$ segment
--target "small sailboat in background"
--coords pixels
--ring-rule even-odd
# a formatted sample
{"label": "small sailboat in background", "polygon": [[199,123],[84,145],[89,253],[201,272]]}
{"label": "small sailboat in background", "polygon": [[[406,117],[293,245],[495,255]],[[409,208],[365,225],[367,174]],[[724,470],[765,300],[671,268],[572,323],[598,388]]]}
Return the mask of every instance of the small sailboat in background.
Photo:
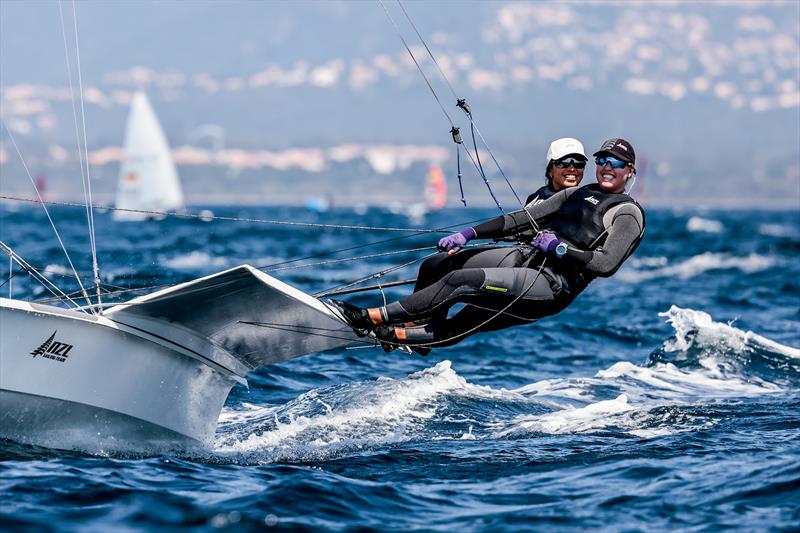
{"label": "small sailboat in background", "polygon": [[441,166],[435,163],[431,163],[428,168],[424,191],[424,196],[425,202],[411,204],[406,211],[406,214],[413,223],[420,224],[424,222],[424,218],[428,213],[442,209],[446,205],[447,197],[447,191],[446,178]]}
{"label": "small sailboat in background", "polygon": [[432,162],[429,166],[426,178],[425,194],[426,202],[428,210],[433,211],[440,210],[446,205],[447,197],[447,186],[445,174],[440,165]]}
{"label": "small sailboat in background", "polygon": [[[137,92],[133,98],[125,130],[125,137],[116,198],[116,208],[143,211],[175,211],[184,209],[184,199],[177,171],[164,133],[145,93]],[[161,218],[150,213],[143,212],[115,210],[113,218],[118,221],[138,221]]]}

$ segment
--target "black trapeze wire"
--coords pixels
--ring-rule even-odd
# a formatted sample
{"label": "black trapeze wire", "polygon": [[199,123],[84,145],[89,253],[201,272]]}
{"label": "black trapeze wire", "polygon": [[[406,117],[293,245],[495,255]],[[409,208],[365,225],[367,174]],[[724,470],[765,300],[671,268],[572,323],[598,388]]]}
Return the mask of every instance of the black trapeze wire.
{"label": "black trapeze wire", "polygon": [[[476,133],[506,183],[519,204],[526,213],[534,229],[539,232],[539,226],[527,211],[525,206],[479,129],[475,122],[469,105],[464,98],[459,98],[452,84],[447,76],[413,20],[403,4],[400,0],[396,0],[403,13],[419,39],[456,101],[456,105],[464,112],[470,122],[471,134],[474,148],[478,165],[478,170],[481,176],[484,180],[490,193],[501,211],[503,211],[492,190],[481,163],[476,143]],[[462,193],[462,202],[464,202],[463,197],[463,190]]]}

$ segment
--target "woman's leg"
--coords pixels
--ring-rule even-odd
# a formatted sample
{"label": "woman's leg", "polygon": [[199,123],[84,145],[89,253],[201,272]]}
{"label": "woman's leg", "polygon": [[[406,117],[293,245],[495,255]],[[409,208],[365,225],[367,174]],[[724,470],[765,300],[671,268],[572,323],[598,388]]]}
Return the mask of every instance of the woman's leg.
{"label": "woman's leg", "polygon": [[463,250],[453,255],[443,252],[424,260],[420,267],[414,291],[419,291],[438,281],[448,273],[465,268],[515,267],[522,265],[523,257],[516,247],[486,247]]}
{"label": "woman's leg", "polygon": [[433,321],[420,326],[394,329],[393,335],[399,343],[412,345],[419,344],[434,348],[454,345],[474,333],[496,330],[518,325],[528,324],[540,318],[554,314],[563,309],[568,304],[555,294],[550,280],[535,270],[524,268],[512,269],[484,269],[484,279],[479,291],[469,293],[463,292],[454,299],[469,304],[455,316],[439,321]]}
{"label": "woman's leg", "polygon": [[387,324],[415,321],[428,321],[434,314],[446,316],[450,307],[470,296],[480,295],[486,277],[484,269],[476,268],[470,268],[453,271],[447,274],[438,281],[396,302],[391,303],[379,309],[382,322]]}

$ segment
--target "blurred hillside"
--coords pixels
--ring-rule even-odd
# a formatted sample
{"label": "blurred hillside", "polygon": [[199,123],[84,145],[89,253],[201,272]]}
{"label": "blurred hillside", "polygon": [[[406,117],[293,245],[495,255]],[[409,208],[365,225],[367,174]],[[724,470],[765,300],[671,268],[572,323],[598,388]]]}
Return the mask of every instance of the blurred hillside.
{"label": "blurred hillside", "polygon": [[[77,11],[89,150],[97,190],[106,200],[113,195],[127,106],[134,90],[147,90],[169,139],[190,201],[212,203],[238,202],[293,203],[313,194],[332,193],[338,203],[417,201],[428,162],[439,162],[454,179],[455,151],[443,116],[378,3],[333,1],[307,2],[110,2],[78,1]],[[406,2],[406,7],[458,92],[469,100],[481,130],[520,192],[540,186],[546,145],[556,136],[576,136],[591,150],[610,135],[632,140],[646,167],[637,191],[653,204],[733,206],[800,206],[800,3],[796,2],[450,2]],[[51,196],[77,199],[81,194],[73,120],[58,2],[0,1],[0,111],[34,174],[46,176]],[[395,2],[385,1],[452,116],[464,127],[465,121]],[[5,194],[32,194],[20,162],[5,133],[0,138],[0,189]],[[465,167],[467,197],[477,206],[490,201],[478,177]],[[62,5],[69,49],[74,54],[72,3]]]}

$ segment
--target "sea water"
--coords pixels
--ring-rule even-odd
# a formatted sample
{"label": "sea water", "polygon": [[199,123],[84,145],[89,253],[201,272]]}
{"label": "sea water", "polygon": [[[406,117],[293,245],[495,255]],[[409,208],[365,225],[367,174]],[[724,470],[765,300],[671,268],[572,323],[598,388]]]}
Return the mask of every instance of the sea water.
{"label": "sea water", "polygon": [[[365,348],[314,354],[251,373],[248,388],[237,384],[224,407],[213,446],[191,454],[169,451],[131,455],[52,450],[0,440],[0,529],[121,531],[190,528],[197,530],[326,529],[519,530],[794,530],[800,525],[800,222],[797,212],[739,211],[674,212],[650,209],[644,243],[614,278],[596,280],[565,312],[535,324],[476,336],[425,357]],[[425,256],[433,250],[404,251],[433,245],[440,235],[169,218],[159,222],[115,223],[108,212],[95,214],[101,280],[108,289],[160,288],[247,262],[308,292],[322,291]],[[71,271],[41,209],[4,207],[0,211],[0,237],[67,291],[76,289]],[[416,227],[406,217],[375,208],[360,216],[345,208],[317,215],[295,208],[215,208],[223,217],[350,225]],[[84,282],[92,284],[90,249],[84,212],[64,206],[53,210],[54,220]],[[454,226],[493,215],[491,210],[449,209],[413,222],[427,228]],[[0,271],[1,293],[24,299],[46,300],[50,294],[18,274],[8,283],[8,260]],[[406,294],[408,286],[350,296],[354,303],[373,306]],[[377,279],[381,282],[414,277],[416,264]],[[141,293],[133,291],[106,298],[118,301]]]}

